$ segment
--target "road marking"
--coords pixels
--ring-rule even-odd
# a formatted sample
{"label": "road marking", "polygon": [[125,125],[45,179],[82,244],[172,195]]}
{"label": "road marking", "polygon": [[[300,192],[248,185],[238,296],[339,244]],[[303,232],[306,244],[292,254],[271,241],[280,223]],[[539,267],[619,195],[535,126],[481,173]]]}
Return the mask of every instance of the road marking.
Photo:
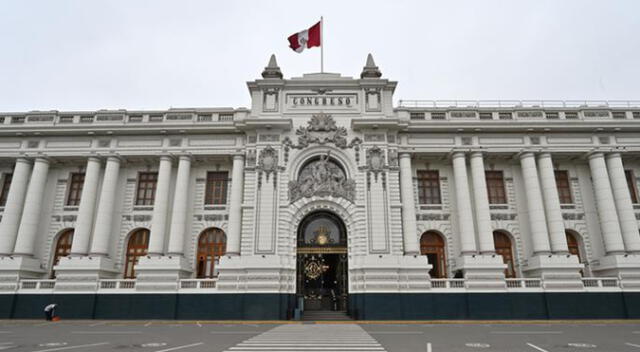
{"label": "road marking", "polygon": [[101,325],[105,325],[107,322],[105,321],[104,322],[100,322],[88,325],[90,326],[88,327],[93,327]]}
{"label": "road marking", "polygon": [[528,334],[526,335],[535,334],[563,334],[563,332],[561,331],[493,331],[489,333],[496,334]]}
{"label": "road marking", "polygon": [[261,331],[245,331],[247,332],[239,331],[212,331],[209,333],[216,334],[257,334],[263,332]]}
{"label": "road marking", "polygon": [[426,352],[432,352],[432,347],[431,343],[427,343],[426,348]]}
{"label": "road marking", "polygon": [[0,350],[5,350],[17,347],[17,346],[12,345],[8,345],[6,346],[0,346]]}
{"label": "road marking", "polygon": [[47,321],[47,322],[36,324],[32,325],[35,327],[37,327],[51,324],[52,322]]}
{"label": "road marking", "polygon": [[51,342],[49,343],[42,343],[37,346],[42,347],[52,347],[61,346],[65,346],[68,344],[65,342]]}
{"label": "road marking", "polygon": [[201,323],[198,321],[196,323],[198,327],[202,327]]}
{"label": "road marking", "polygon": [[490,344],[482,343],[466,343],[465,345],[466,347],[479,348],[490,348]]}
{"label": "road marking", "polygon": [[550,352],[537,346],[530,343],[525,343],[529,346],[539,351],[540,352]]}
{"label": "road marking", "polygon": [[0,335],[1,334],[13,333],[11,331],[0,331]]}
{"label": "road marking", "polygon": [[54,351],[65,350],[89,347],[99,346],[109,344],[108,342],[102,342],[100,343],[88,344],[82,345],[63,347],[55,348],[42,350],[32,351],[33,352],[45,352]]}
{"label": "road marking", "polygon": [[140,334],[143,332],[139,331],[73,331],[70,333],[75,334]]}
{"label": "road marking", "polygon": [[152,323],[150,320],[149,322],[144,325],[146,327],[150,326]]}
{"label": "road marking", "polygon": [[369,334],[424,334],[424,332],[420,331],[368,331]]}
{"label": "road marking", "polygon": [[198,346],[204,344],[203,342],[198,342],[200,343],[196,343],[187,345],[179,346],[167,349],[159,350],[155,352],[165,352],[172,351],[180,349],[188,348]]}
{"label": "road marking", "polygon": [[157,342],[153,343],[147,343],[141,344],[141,347],[162,347],[167,345],[167,343],[161,342]]}
{"label": "road marking", "polygon": [[634,347],[640,348],[640,345],[636,344],[629,343],[625,343],[626,345]]}
{"label": "road marking", "polygon": [[568,343],[569,348],[570,347],[583,348],[596,348],[597,346],[593,344],[583,343]]}

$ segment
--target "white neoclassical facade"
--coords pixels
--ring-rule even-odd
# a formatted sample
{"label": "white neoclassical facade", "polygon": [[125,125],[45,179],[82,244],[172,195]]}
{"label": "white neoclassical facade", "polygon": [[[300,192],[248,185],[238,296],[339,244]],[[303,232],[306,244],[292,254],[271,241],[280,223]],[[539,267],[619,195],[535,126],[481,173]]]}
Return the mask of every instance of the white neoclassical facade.
{"label": "white neoclassical facade", "polygon": [[273,56],[259,79],[248,83],[251,109],[210,108],[139,111],[124,110],[0,112],[0,296],[67,294],[145,294],[278,295],[286,298],[285,310],[353,310],[363,304],[353,297],[369,294],[443,294],[485,292],[630,292],[640,289],[640,208],[638,188],[640,177],[640,102],[452,101],[402,101],[394,107],[393,94],[397,83],[383,78],[370,55],[359,79],[324,72],[285,80]]}

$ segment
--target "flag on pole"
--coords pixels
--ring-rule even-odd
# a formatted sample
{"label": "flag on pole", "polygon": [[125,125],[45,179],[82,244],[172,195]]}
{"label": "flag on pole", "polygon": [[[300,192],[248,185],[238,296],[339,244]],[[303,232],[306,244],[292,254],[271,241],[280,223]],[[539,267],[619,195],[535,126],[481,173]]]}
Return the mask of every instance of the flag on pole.
{"label": "flag on pole", "polygon": [[299,53],[301,53],[305,48],[320,47],[321,45],[321,21],[307,29],[302,31],[294,34],[288,37],[289,45],[291,49]]}

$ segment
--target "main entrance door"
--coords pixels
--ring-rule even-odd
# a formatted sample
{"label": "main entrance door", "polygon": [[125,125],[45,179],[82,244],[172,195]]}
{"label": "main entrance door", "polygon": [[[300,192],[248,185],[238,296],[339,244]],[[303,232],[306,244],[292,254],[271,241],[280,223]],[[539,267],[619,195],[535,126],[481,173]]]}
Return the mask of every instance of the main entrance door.
{"label": "main entrance door", "polygon": [[306,311],[315,310],[346,311],[348,298],[348,268],[346,230],[342,221],[332,213],[323,211],[310,214],[302,221],[298,229],[297,258],[297,291],[298,301],[303,303],[303,307],[298,307]]}

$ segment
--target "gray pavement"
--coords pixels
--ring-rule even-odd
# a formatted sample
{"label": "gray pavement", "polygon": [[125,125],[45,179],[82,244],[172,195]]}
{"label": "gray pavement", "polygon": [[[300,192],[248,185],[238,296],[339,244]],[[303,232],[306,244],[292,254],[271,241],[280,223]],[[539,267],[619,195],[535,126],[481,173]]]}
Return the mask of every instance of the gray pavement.
{"label": "gray pavement", "polygon": [[90,352],[115,351],[193,352],[210,351],[229,352],[318,351],[401,352],[405,351],[448,352],[490,351],[495,352],[552,352],[597,351],[615,352],[619,351],[640,352],[640,325],[633,321],[607,322],[530,323],[498,324],[483,323],[447,324],[384,323],[312,324],[251,323],[155,321],[68,321],[52,322],[19,320],[1,320],[0,325],[0,351],[19,352],[85,351]]}

